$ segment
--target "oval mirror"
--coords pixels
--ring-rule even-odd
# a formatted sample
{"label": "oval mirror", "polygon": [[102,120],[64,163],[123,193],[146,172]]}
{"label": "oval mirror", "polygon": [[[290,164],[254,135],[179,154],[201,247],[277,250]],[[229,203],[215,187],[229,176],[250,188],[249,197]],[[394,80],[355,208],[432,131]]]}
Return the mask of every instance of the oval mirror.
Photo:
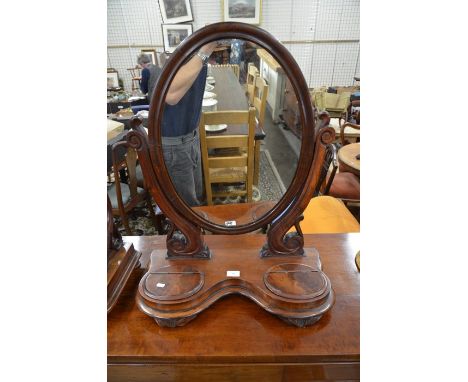
{"label": "oval mirror", "polygon": [[295,94],[287,89],[289,83],[285,72],[274,58],[267,51],[256,44],[243,39],[217,40],[206,49],[213,49],[206,66],[197,71],[200,66],[197,57],[194,62],[189,62],[180,67],[171,83],[167,96],[169,102],[164,105],[161,138],[164,161],[173,185],[179,196],[199,215],[214,224],[231,227],[249,224],[259,219],[275,206],[283,196],[291,183],[297,167],[301,143],[298,132],[292,130],[287,126],[296,123],[288,119],[286,103],[293,107],[298,103]]}
{"label": "oval mirror", "polygon": [[[184,40],[168,59],[157,81],[150,106],[148,125],[151,166],[157,179],[163,211],[168,211],[177,227],[188,222],[213,233],[236,234],[250,232],[270,224],[278,218],[290,213],[303,191],[313,161],[314,133],[314,119],[307,84],[298,65],[287,49],[269,33],[259,28],[244,23],[216,23],[200,29]],[[179,117],[181,112],[185,112],[184,117],[198,121],[206,130],[182,131],[183,140],[207,140],[200,153],[205,153],[209,161],[200,158],[207,174],[213,167],[215,174],[225,158],[232,159],[228,167],[253,168],[245,182],[234,176],[234,170],[217,178],[212,185],[218,193],[210,196],[206,182],[201,175],[195,198],[191,198],[176,184],[193,182],[182,176],[180,180],[173,180],[178,168],[171,168],[170,162],[180,153],[175,149],[166,147],[179,145],[181,131],[177,131],[172,138],[170,131],[175,125],[166,122]],[[297,98],[298,123],[302,126],[302,140],[284,130],[280,121],[281,105],[275,105],[273,100],[278,99],[277,91],[284,91],[284,87],[278,83],[287,80],[290,85],[289,96],[295,103],[293,93]],[[195,54],[207,46],[212,47],[211,62],[201,70],[198,65],[196,77],[184,92],[198,92],[181,108],[174,107],[182,98],[173,95],[172,86],[182,82],[178,76],[192,62],[201,62],[202,57],[194,58]],[[267,84],[270,97],[266,96],[264,114],[260,116],[262,105],[255,109],[255,102],[248,102],[249,87],[249,69],[257,68],[258,75],[254,77],[253,87]],[[243,45],[245,56],[243,65],[224,67],[216,61],[217,52],[224,60],[226,47],[230,54],[237,44]],[[230,188],[224,187],[245,186],[249,181],[253,185],[251,194],[229,195]],[[196,162],[195,153],[190,149],[182,154]],[[238,207],[235,215],[231,210],[229,202]],[[254,136],[246,134],[251,128],[253,119]],[[260,127],[258,121],[262,118],[267,121]],[[262,94],[254,90],[261,102]],[[279,167],[286,168],[282,177]],[[253,146],[254,157],[248,155]],[[208,161],[214,166],[206,169]],[[209,198],[214,205],[206,205]],[[227,136],[228,143],[220,141]],[[195,189],[195,185],[190,184],[190,188]]]}

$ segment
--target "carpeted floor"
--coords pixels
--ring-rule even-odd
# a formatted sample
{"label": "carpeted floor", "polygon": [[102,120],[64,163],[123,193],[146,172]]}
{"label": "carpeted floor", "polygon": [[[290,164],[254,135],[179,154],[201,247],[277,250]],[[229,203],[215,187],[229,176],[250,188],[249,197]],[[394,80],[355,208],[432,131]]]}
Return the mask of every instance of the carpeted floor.
{"label": "carpeted floor", "polygon": [[[258,187],[254,186],[253,197],[254,201],[267,200],[278,201],[286,191],[285,187],[272,160],[269,152],[266,150],[260,152],[260,174]],[[129,215],[129,224],[132,230],[132,235],[156,235],[157,231],[150,217],[149,212],[144,202],[140,207],[135,208]],[[226,198],[214,198],[214,204],[242,203],[242,197],[230,199]],[[116,223],[122,235],[127,235],[119,218],[116,218]]]}

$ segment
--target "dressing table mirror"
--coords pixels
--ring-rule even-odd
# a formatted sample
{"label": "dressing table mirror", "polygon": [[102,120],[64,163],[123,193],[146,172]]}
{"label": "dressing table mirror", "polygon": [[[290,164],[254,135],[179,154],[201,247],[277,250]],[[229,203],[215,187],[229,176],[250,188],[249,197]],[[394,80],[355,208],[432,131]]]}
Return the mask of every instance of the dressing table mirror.
{"label": "dressing table mirror", "polygon": [[[286,48],[269,33],[249,24],[228,22],[208,25],[189,36],[174,52],[164,66],[153,94],[149,113],[148,132],[136,124],[134,130],[127,135],[127,144],[137,150],[146,183],[154,199],[171,223],[167,238],[167,251],[154,250],[152,254],[149,268],[140,282],[136,299],[138,307],[160,325],[172,327],[185,325],[222,297],[232,294],[244,295],[263,308],[288,323],[301,327],[315,323],[333,306],[334,296],[330,281],[321,268],[319,253],[313,248],[305,248],[300,225],[301,215],[317,188],[327,145],[334,140],[334,131],[330,127],[315,132],[314,117],[307,85],[299,66]],[[303,131],[298,162],[294,177],[281,197],[268,203],[254,201],[251,195],[245,193],[246,217],[235,222],[205,211],[199,206],[190,206],[178,193],[166,168],[162,142],[162,121],[168,89],[179,69],[204,45],[211,41],[243,40],[268,52],[288,77],[297,98],[301,124]],[[256,251],[246,250],[242,243],[249,238],[249,233],[266,229],[265,244]],[[206,233],[226,235],[226,247],[213,253],[203,239]],[[216,110],[204,109],[201,114],[200,127],[222,125],[223,121],[211,114]],[[248,115],[242,120],[238,119],[236,124],[249,124],[253,115]],[[209,185],[205,182],[206,204],[211,197],[207,190]],[[229,206],[225,205],[225,214],[229,218]],[[251,176],[246,182],[254,182],[255,176]],[[252,137],[246,144],[252,147]],[[253,164],[236,162],[241,166]],[[288,232],[294,226],[296,232]],[[210,135],[203,131],[200,136]]]}

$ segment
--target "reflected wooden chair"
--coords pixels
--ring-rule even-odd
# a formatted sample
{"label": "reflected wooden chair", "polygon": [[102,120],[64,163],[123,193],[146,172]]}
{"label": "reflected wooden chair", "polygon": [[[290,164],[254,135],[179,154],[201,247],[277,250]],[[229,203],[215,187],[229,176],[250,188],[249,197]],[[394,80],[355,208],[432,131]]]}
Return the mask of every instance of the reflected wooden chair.
{"label": "reflected wooden chair", "polygon": [[114,143],[112,148],[113,162],[114,182],[109,186],[107,191],[112,207],[112,212],[114,216],[119,216],[128,236],[133,234],[128,221],[127,214],[141,203],[145,201],[150,213],[151,218],[158,232],[162,234],[162,220],[155,215],[151,201],[151,197],[145,188],[139,187],[138,188],[136,174],[137,152],[132,148],[128,148],[124,159],[127,176],[126,184],[121,180],[121,171],[122,167],[118,162],[118,154],[121,147],[126,145],[126,141]]}
{"label": "reflected wooden chair", "polygon": [[239,81],[240,75],[240,68],[238,64],[220,64],[216,65],[212,65],[213,68],[231,68]]}
{"label": "reflected wooden chair", "polygon": [[246,84],[246,93],[250,105],[253,105],[253,101],[255,84],[255,79],[260,75],[258,70],[253,63],[249,63],[248,66]]}
{"label": "reflected wooden chair", "polygon": [[[254,150],[255,126],[255,110],[252,106],[248,111],[225,111],[203,112],[201,116],[199,126],[202,161],[207,204],[213,205],[213,197],[227,197],[246,196],[246,201],[251,203],[253,188]],[[248,135],[208,135],[205,130],[205,125],[215,125],[217,124],[243,124],[248,125]],[[225,185],[243,183],[244,187],[240,189],[232,187],[229,191],[213,192],[212,185],[216,183]]]}
{"label": "reflected wooden chair", "polygon": [[[264,78],[257,76],[254,82],[253,99],[252,104],[256,111],[256,122],[259,128],[262,132],[264,131],[266,106],[267,102],[268,90],[269,89]],[[255,141],[254,168],[254,185],[258,186],[259,178],[260,147],[262,141],[258,140],[259,141]]]}

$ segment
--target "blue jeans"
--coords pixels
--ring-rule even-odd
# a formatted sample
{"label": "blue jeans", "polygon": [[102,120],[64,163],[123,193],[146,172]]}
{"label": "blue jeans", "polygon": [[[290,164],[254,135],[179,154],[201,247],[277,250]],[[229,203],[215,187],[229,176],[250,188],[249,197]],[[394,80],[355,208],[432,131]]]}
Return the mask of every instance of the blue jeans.
{"label": "blue jeans", "polygon": [[163,154],[166,167],[175,188],[180,197],[190,206],[198,206],[203,196],[203,191],[202,168],[198,130],[186,135],[177,137],[162,137]]}

